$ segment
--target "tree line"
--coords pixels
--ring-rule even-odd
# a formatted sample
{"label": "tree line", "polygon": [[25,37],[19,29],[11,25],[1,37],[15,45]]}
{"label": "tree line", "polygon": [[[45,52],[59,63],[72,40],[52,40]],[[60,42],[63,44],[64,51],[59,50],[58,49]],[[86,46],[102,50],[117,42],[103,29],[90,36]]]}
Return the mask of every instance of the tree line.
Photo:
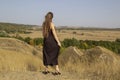
{"label": "tree line", "polygon": [[4,23],[0,22],[0,31],[5,31],[7,33],[17,33],[15,32],[22,33],[26,33],[26,30],[31,30],[33,26],[34,27],[36,25],[26,25],[22,24],[8,23]]}
{"label": "tree line", "polygon": [[64,39],[62,42],[62,46],[66,48],[67,47],[72,46],[76,46],[77,48],[84,49],[88,49],[92,48],[96,46],[101,46],[106,48],[116,53],[119,53],[120,55],[120,39],[116,39],[115,41],[104,41],[100,40],[102,41],[87,40],[78,40],[74,38],[70,39]]}
{"label": "tree line", "polygon": [[[87,40],[78,40],[74,38],[70,39],[65,39],[62,41],[61,41],[63,49],[64,48],[66,48],[70,46],[74,46],[80,49],[86,49],[84,50],[92,48],[96,46],[101,46],[106,48],[116,53],[119,53],[120,55],[120,39],[116,39],[115,41],[101,41]],[[17,38],[26,42],[31,45],[35,46],[40,45],[42,46],[43,44],[43,38],[35,38],[33,39],[29,37],[26,37],[24,40],[22,37],[20,38],[21,37]]]}

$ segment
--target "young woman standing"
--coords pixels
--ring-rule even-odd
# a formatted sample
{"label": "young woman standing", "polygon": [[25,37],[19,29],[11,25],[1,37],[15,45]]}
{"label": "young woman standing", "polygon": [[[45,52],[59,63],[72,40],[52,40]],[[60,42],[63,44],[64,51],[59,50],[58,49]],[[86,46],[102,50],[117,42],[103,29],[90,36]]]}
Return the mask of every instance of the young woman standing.
{"label": "young woman standing", "polygon": [[53,13],[52,12],[48,12],[45,17],[45,22],[44,20],[42,27],[43,25],[43,35],[44,39],[43,43],[44,41],[43,46],[43,63],[45,67],[45,71],[42,73],[47,74],[49,73],[48,68],[48,66],[55,66],[55,70],[56,70],[54,74],[56,75],[60,75],[61,74],[58,66],[58,58],[59,52],[61,45],[61,44],[57,36],[56,32],[55,27],[52,21],[53,17]]}

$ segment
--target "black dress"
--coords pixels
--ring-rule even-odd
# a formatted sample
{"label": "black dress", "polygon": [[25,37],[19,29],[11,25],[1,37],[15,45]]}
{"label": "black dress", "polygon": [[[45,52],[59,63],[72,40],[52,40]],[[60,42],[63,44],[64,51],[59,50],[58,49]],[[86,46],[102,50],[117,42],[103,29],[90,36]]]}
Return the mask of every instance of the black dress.
{"label": "black dress", "polygon": [[57,43],[57,42],[54,37],[51,29],[50,30],[47,38],[44,38],[43,45],[43,64],[46,66],[50,65],[51,66],[58,65],[58,57],[60,48]]}

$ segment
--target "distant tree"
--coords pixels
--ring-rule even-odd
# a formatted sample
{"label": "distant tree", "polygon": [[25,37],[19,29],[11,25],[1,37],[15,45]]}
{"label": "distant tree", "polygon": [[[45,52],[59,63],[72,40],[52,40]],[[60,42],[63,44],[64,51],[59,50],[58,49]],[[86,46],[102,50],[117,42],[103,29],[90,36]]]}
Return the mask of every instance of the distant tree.
{"label": "distant tree", "polygon": [[116,42],[120,42],[120,39],[116,39]]}
{"label": "distant tree", "polygon": [[0,37],[11,37],[4,31],[0,31]]}
{"label": "distant tree", "polygon": [[116,53],[119,53],[120,55],[120,44],[119,40],[114,41],[110,42],[112,41],[100,41],[86,40],[77,40],[74,38],[70,39],[64,39],[62,42],[62,46],[64,47],[75,46],[82,49],[87,49],[92,48],[96,46],[101,46],[106,48]]}
{"label": "distant tree", "polygon": [[81,35],[84,35],[84,33],[81,33]]}
{"label": "distant tree", "polygon": [[74,34],[78,33],[74,31],[73,34]]}
{"label": "distant tree", "polygon": [[39,45],[39,44],[43,45],[43,38],[35,38],[34,41],[35,45]]}
{"label": "distant tree", "polygon": [[29,37],[27,37],[24,39],[25,43],[26,41],[29,45],[31,40],[33,40]]}
{"label": "distant tree", "polygon": [[63,43],[62,41],[64,47],[74,46],[78,46],[79,45],[79,41],[74,38],[70,39],[64,39]]}

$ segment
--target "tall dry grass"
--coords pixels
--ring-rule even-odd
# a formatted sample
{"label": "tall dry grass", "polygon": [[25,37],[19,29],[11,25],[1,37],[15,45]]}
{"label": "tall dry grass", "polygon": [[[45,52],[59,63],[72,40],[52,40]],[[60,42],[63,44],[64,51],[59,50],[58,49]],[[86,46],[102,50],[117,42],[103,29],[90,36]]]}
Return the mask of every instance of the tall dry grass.
{"label": "tall dry grass", "polygon": [[0,49],[0,71],[37,71],[41,70],[43,66],[42,65],[42,60],[35,56],[30,55],[26,54],[23,54],[19,52],[6,50],[2,49]]}
{"label": "tall dry grass", "polygon": [[39,71],[42,67],[43,69],[42,60],[42,56],[41,52],[37,50],[33,47],[22,41],[12,38],[0,38],[0,71]]}
{"label": "tall dry grass", "polygon": [[85,51],[82,53],[82,50],[80,54],[82,54],[84,54],[79,56],[76,52],[73,47],[71,47],[67,49],[60,55],[59,60],[60,66],[62,69],[67,71],[73,74],[78,74],[78,75],[80,79],[97,80],[119,80],[120,78],[120,62],[119,64],[120,60],[120,56],[104,48],[100,47],[98,47]]}

